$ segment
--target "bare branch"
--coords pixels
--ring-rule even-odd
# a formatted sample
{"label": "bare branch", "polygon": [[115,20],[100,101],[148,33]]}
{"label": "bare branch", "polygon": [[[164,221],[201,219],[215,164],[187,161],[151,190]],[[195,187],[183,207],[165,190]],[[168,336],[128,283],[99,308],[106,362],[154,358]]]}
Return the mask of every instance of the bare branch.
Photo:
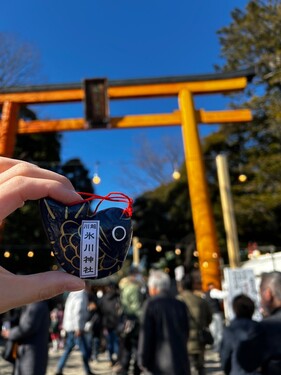
{"label": "bare branch", "polygon": [[[137,194],[143,193],[145,191],[151,190],[161,185],[169,183],[172,178],[172,173],[174,169],[179,167],[183,162],[184,155],[183,152],[183,148],[178,138],[164,137],[159,143],[162,145],[156,149],[152,142],[143,135],[137,142],[139,146],[139,148],[133,152],[133,157],[131,165],[123,165],[123,173],[119,181],[126,186],[130,185],[131,189],[133,187]],[[132,163],[136,167],[132,169]]]}
{"label": "bare branch", "polygon": [[32,83],[36,80],[36,76],[39,70],[39,54],[35,47],[28,43],[20,40],[13,35],[1,32],[0,35],[0,87],[6,87],[26,85]]}

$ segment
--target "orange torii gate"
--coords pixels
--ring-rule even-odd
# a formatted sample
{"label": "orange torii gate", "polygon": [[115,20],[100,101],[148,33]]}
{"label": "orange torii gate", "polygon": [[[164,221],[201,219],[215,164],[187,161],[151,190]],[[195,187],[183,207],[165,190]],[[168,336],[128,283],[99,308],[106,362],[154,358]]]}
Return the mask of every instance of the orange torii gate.
{"label": "orange torii gate", "polygon": [[[109,81],[106,93],[109,100],[120,99],[166,97],[178,97],[179,103],[179,109],[171,113],[132,115],[126,115],[122,117],[113,117],[109,118],[108,128],[124,128],[166,126],[181,126],[183,139],[188,180],[192,211],[200,269],[202,277],[203,289],[211,281],[220,286],[221,277],[220,262],[220,257],[214,220],[206,178],[205,169],[197,124],[213,124],[251,121],[252,117],[250,111],[246,109],[218,111],[195,110],[192,96],[199,95],[240,91],[246,88],[248,82],[254,75],[253,70],[245,70],[236,72],[203,75],[114,81]],[[81,84],[66,84],[64,85],[52,85],[11,88],[0,91],[0,106],[2,106],[2,117],[0,121],[0,155],[9,157],[13,156],[16,135],[20,134],[64,131],[75,130],[91,130],[84,118],[78,119],[45,120],[25,121],[18,118],[20,105],[77,102],[85,100],[85,93]]]}

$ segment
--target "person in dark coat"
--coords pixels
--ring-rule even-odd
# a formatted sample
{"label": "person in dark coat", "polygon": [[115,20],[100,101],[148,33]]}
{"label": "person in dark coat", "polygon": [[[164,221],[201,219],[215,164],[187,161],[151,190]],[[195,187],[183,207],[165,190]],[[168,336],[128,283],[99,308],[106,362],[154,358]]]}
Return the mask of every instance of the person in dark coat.
{"label": "person in dark coat", "polygon": [[170,279],[168,275],[162,271],[158,270],[151,273],[148,280],[148,287],[151,298],[146,301],[144,305],[140,328],[138,350],[138,364],[145,374],[162,375],[190,375],[190,368],[187,349],[187,344],[189,333],[189,329],[188,312],[185,303],[175,298],[169,293],[170,285]]}
{"label": "person in dark coat", "polygon": [[255,372],[248,372],[241,368],[237,360],[236,356],[237,348],[240,342],[246,338],[251,330],[259,324],[251,319],[253,315],[255,310],[255,305],[252,299],[247,296],[243,294],[240,294],[235,297],[232,302],[233,312],[234,310],[235,318],[231,322],[229,326],[225,327],[224,328],[220,351],[221,364],[224,371],[226,375],[235,375],[258,374]]}
{"label": "person in dark coat", "polygon": [[101,341],[102,331],[102,322],[101,313],[98,305],[97,298],[93,296],[89,296],[88,311],[88,318],[84,328],[86,341],[87,341],[89,349],[89,360],[98,360],[98,356],[99,354]]}
{"label": "person in dark coat", "polygon": [[189,313],[189,317],[190,329],[188,343],[188,352],[190,360],[191,367],[193,372],[199,375],[204,375],[205,373],[204,364],[205,346],[199,339],[199,329],[208,328],[212,320],[212,313],[208,303],[206,300],[193,293],[193,279],[192,275],[185,275],[183,279],[179,281],[177,286],[179,292],[178,299],[179,299],[186,303]]}
{"label": "person in dark coat", "polygon": [[136,267],[132,266],[129,271],[129,275],[121,279],[119,283],[120,297],[122,315],[118,326],[119,342],[118,362],[113,368],[114,372],[119,375],[127,375],[131,365],[133,368],[133,375],[140,375],[141,372],[137,362],[137,351],[139,331],[139,322],[143,301],[143,295],[142,291],[143,281],[140,270]]}
{"label": "person in dark coat", "polygon": [[33,303],[25,307],[22,312],[18,326],[14,327],[2,334],[2,335],[11,340],[17,341],[19,344],[17,351],[17,356],[14,371],[14,375],[45,375],[47,367],[48,357],[49,330],[50,320],[50,310],[46,301],[40,301],[42,302]]}
{"label": "person in dark coat", "polygon": [[280,345],[281,337],[281,272],[274,271],[272,272],[262,274],[260,286],[261,305],[264,315],[264,320],[259,323],[258,327],[249,332],[248,338],[240,343],[237,353],[237,358],[241,367],[248,371],[260,368],[260,373],[264,375],[281,375],[281,349]]}
{"label": "person in dark coat", "polygon": [[119,346],[119,341],[117,331],[117,327],[119,323],[121,309],[120,294],[118,290],[118,286],[112,282],[106,288],[105,293],[102,298],[99,305],[102,317],[102,327],[104,328],[107,342],[107,347],[112,365],[116,364],[118,354]]}

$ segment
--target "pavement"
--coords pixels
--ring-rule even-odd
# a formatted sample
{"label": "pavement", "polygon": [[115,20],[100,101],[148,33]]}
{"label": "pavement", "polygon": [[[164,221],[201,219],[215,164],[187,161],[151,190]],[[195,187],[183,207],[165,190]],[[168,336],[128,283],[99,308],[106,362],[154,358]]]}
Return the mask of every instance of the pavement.
{"label": "pavement", "polygon": [[[79,350],[73,350],[63,371],[63,375],[85,375],[83,369],[81,355]],[[114,375],[111,364],[108,360],[108,356],[107,353],[103,353],[98,356],[98,361],[94,361],[90,362],[90,366],[92,371],[97,375]],[[205,355],[205,362],[206,374],[219,375],[224,375],[224,373],[221,369],[218,354],[212,351],[207,351]],[[46,375],[54,375],[56,371],[56,365],[59,359],[63,352],[63,350],[59,350],[58,352],[54,352],[50,348],[49,355],[49,360],[48,367]],[[7,362],[0,357],[0,375],[12,375],[12,365]]]}

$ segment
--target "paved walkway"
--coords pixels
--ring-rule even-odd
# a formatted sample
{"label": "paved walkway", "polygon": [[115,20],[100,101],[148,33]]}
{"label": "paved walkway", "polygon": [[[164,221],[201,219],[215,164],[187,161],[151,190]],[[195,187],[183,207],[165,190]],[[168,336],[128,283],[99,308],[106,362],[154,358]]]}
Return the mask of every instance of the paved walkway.
{"label": "paved walkway", "polygon": [[[71,354],[64,369],[64,375],[84,375],[81,356],[80,352],[78,350],[74,350]],[[95,361],[90,363],[91,368],[94,373],[98,375],[113,375],[110,362],[107,359],[106,353],[99,356],[99,362]],[[206,360],[206,373],[214,375],[224,375],[220,368],[219,358],[217,354],[210,351],[208,351],[205,358]],[[59,352],[53,353],[50,349],[49,358],[49,363],[47,373],[46,375],[54,375],[56,370],[56,365],[63,351],[61,349]],[[7,362],[0,358],[0,375],[12,375],[12,366]]]}

